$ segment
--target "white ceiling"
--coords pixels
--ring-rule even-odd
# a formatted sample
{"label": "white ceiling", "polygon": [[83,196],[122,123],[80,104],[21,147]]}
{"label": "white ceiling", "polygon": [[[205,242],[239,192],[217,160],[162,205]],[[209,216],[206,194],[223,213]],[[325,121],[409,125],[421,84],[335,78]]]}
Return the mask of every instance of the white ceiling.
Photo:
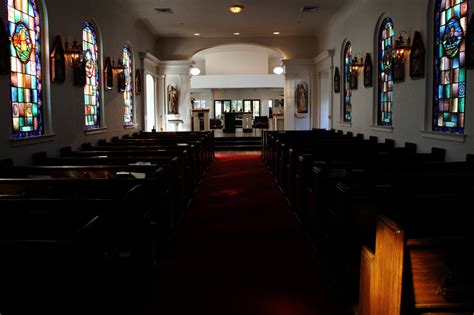
{"label": "white ceiling", "polygon": [[[130,3],[140,19],[152,28],[158,37],[193,37],[195,33],[200,33],[202,37],[232,37],[234,32],[239,32],[241,37],[250,37],[273,36],[274,31],[282,32],[280,36],[316,36],[317,32],[321,30],[335,12],[343,6],[354,0],[125,0]],[[232,4],[239,4],[246,7],[241,14],[231,14],[227,8]],[[314,13],[303,13],[299,10],[304,6],[315,6],[320,6],[319,11]],[[171,8],[175,14],[158,14],[154,8]]]}

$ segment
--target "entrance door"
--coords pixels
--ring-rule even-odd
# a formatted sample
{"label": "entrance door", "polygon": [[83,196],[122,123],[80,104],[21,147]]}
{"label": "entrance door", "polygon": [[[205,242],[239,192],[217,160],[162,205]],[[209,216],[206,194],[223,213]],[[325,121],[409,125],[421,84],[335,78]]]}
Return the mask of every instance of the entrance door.
{"label": "entrance door", "polygon": [[319,117],[320,121],[319,124],[319,128],[328,130],[332,128],[331,123],[332,118],[330,108],[331,110],[330,102],[331,92],[330,75],[329,70],[320,72],[319,77],[319,84],[320,98],[319,102],[320,106],[320,113]]}

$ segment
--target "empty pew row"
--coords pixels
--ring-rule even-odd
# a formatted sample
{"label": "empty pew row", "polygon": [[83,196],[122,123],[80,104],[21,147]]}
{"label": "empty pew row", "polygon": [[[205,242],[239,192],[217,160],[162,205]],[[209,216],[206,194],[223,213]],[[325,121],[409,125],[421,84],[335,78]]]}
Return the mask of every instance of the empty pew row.
{"label": "empty pew row", "polygon": [[[346,301],[351,304],[360,301],[358,314],[366,314],[365,309],[373,309],[367,298],[367,289],[372,282],[366,274],[373,272],[375,258],[376,218],[398,207],[397,212],[405,214],[407,218],[417,218],[417,210],[430,206],[438,211],[443,204],[447,210],[452,204],[469,202],[473,196],[474,168],[472,156],[468,155],[465,162],[446,162],[444,149],[433,148],[430,153],[417,153],[416,144],[406,143],[404,147],[396,147],[392,139],[379,144],[375,136],[365,140],[363,135],[330,131],[315,130],[301,132],[268,132],[263,135],[262,157],[273,174],[276,181],[301,222],[306,232],[321,252],[326,254],[333,275],[344,289]],[[370,314],[427,314],[432,312],[447,314],[463,314],[473,310],[468,307],[471,291],[464,290],[460,295],[464,296],[463,307],[458,308],[444,301],[432,309],[420,307],[419,303],[404,303],[410,311],[391,312],[397,308],[390,306]],[[466,230],[474,230],[474,225],[471,215],[466,215],[451,222],[439,220],[443,224],[455,226],[442,236],[453,239],[463,238],[458,222],[466,223]],[[435,227],[429,216],[424,216],[426,227]],[[430,235],[435,239],[441,235]],[[453,211],[448,214],[457,217]]]}
{"label": "empty pew row", "polygon": [[[182,217],[186,207],[213,158],[213,133],[208,133],[152,135],[144,140],[142,135],[128,136],[110,141],[100,141],[95,147],[101,146],[100,151],[91,144],[84,144],[79,152],[68,148],[61,149],[60,157],[48,157],[45,152],[33,155],[33,166],[15,166],[12,160],[0,161],[0,203],[2,208],[0,246],[4,255],[1,268],[9,274],[3,274],[7,291],[0,302],[3,310],[10,305],[18,311],[18,297],[37,297],[38,302],[48,300],[39,297],[65,291],[57,288],[70,288],[86,278],[94,289],[95,295],[100,300],[102,289],[129,293],[125,279],[132,281],[148,280],[156,267],[156,258],[165,247],[167,239]],[[30,282],[44,283],[40,269],[48,270],[49,284],[42,295],[36,292]],[[25,273],[21,268],[30,268],[31,272]],[[31,287],[29,294],[25,294],[25,287]],[[63,301],[67,301],[72,296],[65,296]],[[102,144],[113,143],[110,147]]]}

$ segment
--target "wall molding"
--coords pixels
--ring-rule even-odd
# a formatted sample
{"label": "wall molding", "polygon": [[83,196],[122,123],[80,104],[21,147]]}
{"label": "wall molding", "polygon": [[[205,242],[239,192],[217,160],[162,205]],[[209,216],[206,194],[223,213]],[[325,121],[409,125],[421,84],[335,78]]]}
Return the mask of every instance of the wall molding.
{"label": "wall molding", "polygon": [[464,143],[467,136],[463,134],[447,133],[432,131],[428,131],[422,130],[421,133],[423,138],[430,139],[438,140],[447,141],[451,142]]}
{"label": "wall molding", "polygon": [[17,147],[33,145],[45,143],[49,142],[53,142],[56,136],[56,134],[52,133],[53,134],[48,134],[39,136],[24,138],[13,138],[10,140],[12,144],[13,147]]}
{"label": "wall molding", "polygon": [[314,58],[313,60],[315,64],[318,64],[325,60],[334,56],[335,54],[335,49],[327,49]]}
{"label": "wall molding", "polygon": [[394,131],[394,127],[383,126],[375,125],[370,125],[370,126],[373,131],[389,133],[393,133]]}

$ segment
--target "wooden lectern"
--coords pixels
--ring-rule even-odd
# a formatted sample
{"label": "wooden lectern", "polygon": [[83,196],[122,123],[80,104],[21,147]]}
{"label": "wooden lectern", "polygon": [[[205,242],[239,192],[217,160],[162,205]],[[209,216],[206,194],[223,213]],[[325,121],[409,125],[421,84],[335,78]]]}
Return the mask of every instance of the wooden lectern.
{"label": "wooden lectern", "polygon": [[236,131],[236,117],[237,113],[231,113],[224,113],[224,130],[222,130],[226,133],[235,133]]}

